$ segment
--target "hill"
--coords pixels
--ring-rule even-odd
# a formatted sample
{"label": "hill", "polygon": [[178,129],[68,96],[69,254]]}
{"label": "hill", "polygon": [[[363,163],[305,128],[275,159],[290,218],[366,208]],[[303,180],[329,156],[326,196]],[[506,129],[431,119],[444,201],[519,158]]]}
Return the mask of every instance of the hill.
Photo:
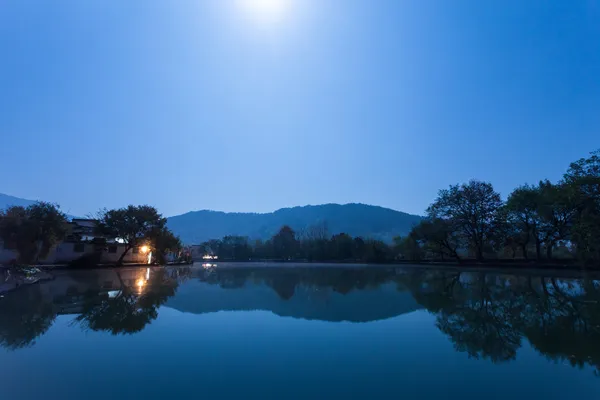
{"label": "hill", "polygon": [[221,238],[227,235],[237,235],[246,236],[252,239],[268,239],[278,231],[281,226],[288,225],[297,231],[318,224],[326,223],[329,234],[345,233],[366,238],[373,238],[389,241],[395,236],[407,234],[413,225],[418,223],[422,217],[381,207],[362,204],[325,204],[327,205],[307,206],[281,209],[271,213],[260,214],[254,213],[228,213],[204,210],[192,212],[168,218],[168,227],[187,244],[198,244],[207,240]]}
{"label": "hill", "polygon": [[[271,213],[228,213],[208,210],[196,211],[168,218],[168,226],[175,234],[179,235],[185,244],[197,244],[212,239],[218,239],[228,235],[235,235],[246,236],[252,239],[267,239],[274,235],[283,225],[288,225],[297,231],[312,226],[325,223],[330,234],[345,233],[350,235],[383,240],[387,242],[391,241],[394,236],[405,235],[410,231],[411,227],[420,221],[421,217],[377,206],[361,204],[324,204],[326,205],[306,206],[281,209]],[[0,210],[13,205],[22,206],[28,206],[36,202],[0,193]]]}
{"label": "hill", "polygon": [[[35,203],[38,200],[30,200],[16,197],[0,193],[0,210],[3,210],[11,206],[18,206],[27,207]],[[67,219],[79,218],[76,216],[66,214]]]}
{"label": "hill", "polygon": [[29,200],[16,197],[0,193],[0,210],[6,209],[7,208],[11,206],[21,206],[26,207],[36,202],[33,200]]}

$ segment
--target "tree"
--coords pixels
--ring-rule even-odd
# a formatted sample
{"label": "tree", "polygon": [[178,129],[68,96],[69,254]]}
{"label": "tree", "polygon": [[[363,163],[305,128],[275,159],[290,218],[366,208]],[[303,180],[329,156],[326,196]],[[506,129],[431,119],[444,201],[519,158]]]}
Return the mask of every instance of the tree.
{"label": "tree", "polygon": [[117,265],[122,265],[123,260],[128,252],[133,248],[143,244],[154,243],[159,235],[166,229],[166,219],[153,207],[145,205],[139,206],[130,205],[126,208],[105,211],[101,212],[98,224],[98,229],[100,233],[113,238],[123,240],[126,245],[125,250],[117,261]]}
{"label": "tree", "polygon": [[353,241],[353,258],[356,260],[363,260],[365,257],[366,248],[366,244],[363,238],[359,237],[355,237]]}
{"label": "tree", "polygon": [[219,255],[219,252],[222,246],[222,240],[214,239],[212,239],[203,243],[199,246],[202,248],[202,252],[209,255]]}
{"label": "tree", "polygon": [[398,236],[393,238],[394,244],[394,250],[396,257],[400,257],[404,259],[415,261],[420,261],[423,257],[424,253],[420,242],[415,234],[413,229],[410,234],[405,237]]}
{"label": "tree", "polygon": [[365,241],[365,252],[364,256],[363,261],[369,262],[380,263],[388,261],[391,257],[391,250],[389,246],[384,242],[380,240],[369,239]]}
{"label": "tree", "polygon": [[527,248],[532,239],[535,241],[536,245],[538,260],[540,256],[541,239],[539,236],[539,228],[541,224],[539,213],[541,198],[540,191],[535,186],[525,185],[514,190],[509,196],[506,203],[505,208],[507,216],[507,222],[512,228],[509,237],[511,241],[515,243],[522,249],[523,256],[526,260],[528,256]]}
{"label": "tree", "polygon": [[567,172],[564,176],[564,182],[572,191],[576,210],[573,220],[571,232],[571,239],[576,247],[578,256],[585,262],[600,262],[600,150],[592,153],[588,158],[583,158],[571,164]]}
{"label": "tree", "polygon": [[241,236],[225,236],[222,240],[219,248],[218,255],[220,259],[227,259],[241,261],[246,261],[250,258],[252,254],[252,250],[248,242],[248,238]]}
{"label": "tree", "polygon": [[181,241],[178,236],[175,236],[168,228],[164,227],[157,232],[153,232],[151,236],[154,237],[153,249],[153,253],[155,260],[158,264],[166,264],[167,260],[167,254],[171,252],[176,253],[180,251],[183,247]]}
{"label": "tree", "polygon": [[330,239],[331,235],[329,233],[327,223],[323,221],[303,229],[301,233],[295,236],[299,239],[299,243],[302,254],[302,256],[311,261],[316,260],[324,261],[332,258],[332,250],[330,244]]}
{"label": "tree", "polygon": [[[541,236],[541,240],[545,245],[548,259],[552,259],[552,251],[558,241],[567,239],[570,235],[570,229],[576,213],[575,193],[570,186],[562,184],[554,185],[546,180],[539,183],[539,191],[541,200],[538,207],[538,212],[541,221],[539,229]],[[540,258],[539,249],[538,247],[538,259]]]}
{"label": "tree", "polygon": [[298,243],[296,239],[295,233],[290,226],[284,225],[277,234],[273,236],[272,240],[274,253],[276,257],[283,259],[289,259],[295,256],[298,248]]}
{"label": "tree", "polygon": [[353,244],[353,238],[347,234],[341,233],[336,235],[332,236],[330,243],[330,258],[337,260],[347,260],[352,258]]}
{"label": "tree", "polygon": [[436,200],[426,210],[431,219],[441,219],[447,221],[452,230],[464,237],[475,251],[478,259],[483,260],[484,250],[488,244],[492,242],[494,234],[494,226],[497,221],[498,211],[503,204],[499,194],[494,191],[492,184],[475,180],[471,180],[468,184],[450,186],[450,188],[439,192]]}
{"label": "tree", "polygon": [[252,254],[254,259],[265,259],[270,257],[272,252],[271,250],[272,246],[271,241],[264,242],[260,239],[256,239],[252,246]]}
{"label": "tree", "polygon": [[38,202],[25,208],[17,206],[11,207],[4,211],[0,211],[0,237],[10,247],[14,247],[19,255],[19,263],[29,263],[36,262],[41,258],[47,257],[51,249],[65,236],[67,228],[67,220],[65,214],[61,212],[58,205],[45,202]]}
{"label": "tree", "polygon": [[414,241],[422,241],[425,245],[425,249],[440,256],[443,261],[445,256],[461,260],[458,251],[464,244],[461,236],[454,228],[450,221],[438,218],[428,220],[424,220],[418,225],[413,228],[411,235]]}

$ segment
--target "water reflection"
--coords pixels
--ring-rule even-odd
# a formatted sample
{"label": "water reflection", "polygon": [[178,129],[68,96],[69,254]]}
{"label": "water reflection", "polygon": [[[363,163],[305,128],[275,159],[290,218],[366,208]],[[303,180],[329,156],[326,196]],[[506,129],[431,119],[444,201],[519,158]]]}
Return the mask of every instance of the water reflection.
{"label": "water reflection", "polygon": [[53,280],[23,287],[4,295],[0,300],[0,345],[11,350],[33,346],[37,338],[49,329],[58,315],[76,315],[74,323],[85,329],[110,332],[114,334],[134,333],[143,330],[145,326],[158,316],[158,308],[171,296],[175,294],[178,283],[178,271],[170,271],[158,268],[150,269],[138,269],[78,271],[67,273],[58,273]]}
{"label": "water reflection", "polygon": [[569,277],[520,274],[516,275],[445,270],[381,268],[348,269],[341,268],[201,268],[139,268],[112,270],[78,271],[57,273],[54,280],[21,288],[6,294],[0,300],[0,346],[12,350],[34,345],[37,338],[49,329],[58,315],[73,315],[72,328],[107,332],[113,335],[131,334],[142,331],[159,316],[161,305],[185,312],[199,314],[223,311],[267,310],[282,316],[330,321],[368,322],[394,317],[423,308],[436,316],[436,328],[451,340],[457,351],[466,353],[471,357],[498,363],[513,361],[526,341],[549,359],[581,367],[589,365],[600,371],[600,281],[587,276]]}
{"label": "water reflection", "polygon": [[437,327],[449,337],[458,351],[467,352],[472,358],[482,358],[497,362],[514,360],[523,340],[527,339],[533,347],[550,359],[559,362],[567,362],[574,366],[592,365],[600,372],[600,281],[588,278],[576,279],[566,279],[558,277],[501,275],[436,271],[416,271],[408,275],[410,279],[408,286],[418,302],[437,315]]}
{"label": "water reflection", "polygon": [[0,299],[0,346],[13,350],[34,345],[37,337],[45,333],[52,325],[56,317],[56,313],[52,303],[46,300],[39,285],[23,287],[18,293],[12,293]]}
{"label": "water reflection", "polygon": [[148,267],[146,275],[134,279],[134,285],[124,280],[120,271],[116,271],[115,274],[119,280],[119,290],[99,294],[93,291],[85,292],[81,314],[74,319],[85,329],[96,331],[107,331],[114,335],[121,334],[130,334],[142,331],[149,323],[158,317],[158,309],[167,299],[175,294],[178,285],[177,280],[168,275],[167,270],[161,269],[155,270],[151,275]]}

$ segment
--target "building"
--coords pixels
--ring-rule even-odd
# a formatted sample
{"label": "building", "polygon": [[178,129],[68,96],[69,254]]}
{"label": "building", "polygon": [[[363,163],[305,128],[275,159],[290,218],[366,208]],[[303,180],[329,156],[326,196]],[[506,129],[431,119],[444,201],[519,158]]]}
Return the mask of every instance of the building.
{"label": "building", "polygon": [[[126,245],[115,238],[108,238],[96,232],[96,221],[91,219],[73,219],[68,225],[65,240],[54,247],[45,258],[39,260],[39,264],[67,264],[87,256],[98,255],[100,263],[113,264],[117,262],[126,249]],[[148,264],[151,256],[146,247],[142,246],[131,249],[123,260],[126,263]],[[16,260],[18,256],[18,252],[0,239],[0,264],[7,264]]]}

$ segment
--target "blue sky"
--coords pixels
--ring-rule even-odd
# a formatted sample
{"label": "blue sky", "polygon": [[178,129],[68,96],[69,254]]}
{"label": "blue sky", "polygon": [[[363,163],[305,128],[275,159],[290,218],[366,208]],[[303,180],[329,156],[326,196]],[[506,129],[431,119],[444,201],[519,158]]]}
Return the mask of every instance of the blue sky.
{"label": "blue sky", "polygon": [[600,0],[431,1],[427,0],[287,0],[289,7],[277,16],[254,13],[239,0],[188,1],[118,0],[0,0],[0,192],[27,198],[56,201],[72,214],[82,215],[100,208],[149,202],[169,216],[197,209],[263,212],[294,205],[357,202],[379,205],[421,214],[442,187],[474,178],[491,181],[505,197],[514,186],[544,178],[558,180],[570,162],[600,147]]}

